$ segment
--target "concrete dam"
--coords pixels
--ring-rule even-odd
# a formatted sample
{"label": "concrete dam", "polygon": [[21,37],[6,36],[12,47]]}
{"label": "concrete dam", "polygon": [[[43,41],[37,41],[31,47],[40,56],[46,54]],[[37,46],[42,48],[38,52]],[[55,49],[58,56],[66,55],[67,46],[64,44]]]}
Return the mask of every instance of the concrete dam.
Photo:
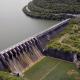
{"label": "concrete dam", "polygon": [[43,31],[40,33],[36,34],[29,38],[21,42],[17,43],[17,44],[12,46],[12,47],[6,49],[0,52],[0,70],[4,70],[14,73],[19,73],[21,75],[24,71],[25,73],[25,70],[29,69],[31,66],[39,61],[43,58],[44,58],[44,57],[43,53],[45,49],[45,47],[50,40],[57,34],[62,31],[69,22],[70,19],[65,19],[67,20],[64,20],[53,26],[49,28],[44,31]]}

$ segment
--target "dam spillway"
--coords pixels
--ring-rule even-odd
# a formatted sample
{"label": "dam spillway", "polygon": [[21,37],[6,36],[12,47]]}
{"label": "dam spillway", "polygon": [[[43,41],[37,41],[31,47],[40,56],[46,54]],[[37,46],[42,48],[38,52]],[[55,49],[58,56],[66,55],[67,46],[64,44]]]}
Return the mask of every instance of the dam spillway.
{"label": "dam spillway", "polygon": [[8,51],[3,54],[0,54],[0,59],[4,66],[6,65],[7,68],[13,73],[17,73],[22,74],[20,73],[24,72],[24,70],[28,67],[29,67],[38,60],[42,58],[43,56],[41,52],[38,47],[37,45],[36,47],[36,42],[37,42],[35,38],[33,39],[29,40],[31,41],[26,42],[23,44],[16,46],[15,48]]}
{"label": "dam spillway", "polygon": [[13,46],[0,52],[0,69],[3,70],[7,70],[13,73],[19,73],[20,75],[27,69],[35,63],[40,60],[44,57],[43,54],[45,47],[48,42],[49,41],[57,34],[62,31],[69,22],[70,19],[65,19],[67,20],[62,21],[59,23],[53,26],[48,29],[45,29],[47,30],[41,32],[41,33],[36,34],[29,38],[21,42],[20,42]]}

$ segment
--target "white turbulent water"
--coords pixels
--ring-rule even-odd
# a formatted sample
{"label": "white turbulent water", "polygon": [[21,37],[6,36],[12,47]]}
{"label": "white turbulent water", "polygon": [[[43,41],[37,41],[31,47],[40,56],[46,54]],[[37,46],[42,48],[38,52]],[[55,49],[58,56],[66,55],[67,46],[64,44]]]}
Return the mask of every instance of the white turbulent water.
{"label": "white turbulent water", "polygon": [[22,12],[22,8],[27,4],[29,4],[27,3],[31,0],[0,0],[0,49],[1,51],[6,48],[12,46],[10,45],[16,44],[16,43],[21,41],[28,37],[32,36],[34,34],[42,31],[43,30],[44,30],[49,27],[58,22],[54,21],[44,20],[41,20],[33,19],[27,16]]}

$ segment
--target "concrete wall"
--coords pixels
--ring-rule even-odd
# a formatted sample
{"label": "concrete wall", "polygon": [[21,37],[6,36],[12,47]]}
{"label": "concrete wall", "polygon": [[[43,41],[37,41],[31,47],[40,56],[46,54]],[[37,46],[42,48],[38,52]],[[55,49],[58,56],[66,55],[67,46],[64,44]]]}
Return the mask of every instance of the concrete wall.
{"label": "concrete wall", "polygon": [[38,42],[39,40],[40,45],[44,51],[45,49],[45,47],[48,42],[62,31],[63,31],[66,26],[67,28],[67,26],[69,22],[69,20],[55,27],[53,26],[54,27],[45,32],[40,35],[37,36]]}
{"label": "concrete wall", "polygon": [[48,49],[44,51],[44,55],[47,56],[48,56],[61,59],[64,60],[72,62],[74,61],[74,54],[69,52],[65,52],[61,50],[55,49]]}

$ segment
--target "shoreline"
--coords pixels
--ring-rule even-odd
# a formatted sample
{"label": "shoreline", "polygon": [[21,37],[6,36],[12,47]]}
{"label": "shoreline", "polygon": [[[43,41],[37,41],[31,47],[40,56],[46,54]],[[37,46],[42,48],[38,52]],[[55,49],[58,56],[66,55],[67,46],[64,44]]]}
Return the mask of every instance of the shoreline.
{"label": "shoreline", "polygon": [[[35,11],[33,15],[32,11],[28,8],[28,5],[26,5],[22,10],[24,13],[26,15],[33,18],[40,19],[55,20],[60,21],[60,20],[64,20],[68,18],[72,18],[76,17],[76,14],[69,14],[63,13],[57,14],[53,14],[53,16],[51,16],[41,15],[36,12]],[[34,15],[37,14],[39,15]],[[53,18],[52,19],[52,17],[53,17]],[[60,18],[57,18],[58,17]]]}
{"label": "shoreline", "polygon": [[[54,20],[60,20],[58,21],[63,20],[69,18],[71,18],[80,17],[80,11],[79,10],[75,10],[75,5],[73,6],[72,4],[73,8],[68,11],[67,9],[69,8],[65,8],[65,11],[63,8],[63,11],[61,7],[62,12],[61,10],[60,12],[57,8],[51,8],[53,9],[47,8],[46,9],[44,5],[43,7],[39,6],[40,4],[37,5],[37,3],[34,4],[34,1],[31,1],[25,6],[24,7],[22,10],[25,14],[26,15],[33,18],[40,19]],[[60,7],[58,6],[57,6],[55,7]],[[71,4],[70,7],[71,9]],[[53,3],[53,5],[54,5],[54,4]],[[77,8],[77,5],[76,6]],[[64,7],[64,6],[63,5],[63,7]]]}

